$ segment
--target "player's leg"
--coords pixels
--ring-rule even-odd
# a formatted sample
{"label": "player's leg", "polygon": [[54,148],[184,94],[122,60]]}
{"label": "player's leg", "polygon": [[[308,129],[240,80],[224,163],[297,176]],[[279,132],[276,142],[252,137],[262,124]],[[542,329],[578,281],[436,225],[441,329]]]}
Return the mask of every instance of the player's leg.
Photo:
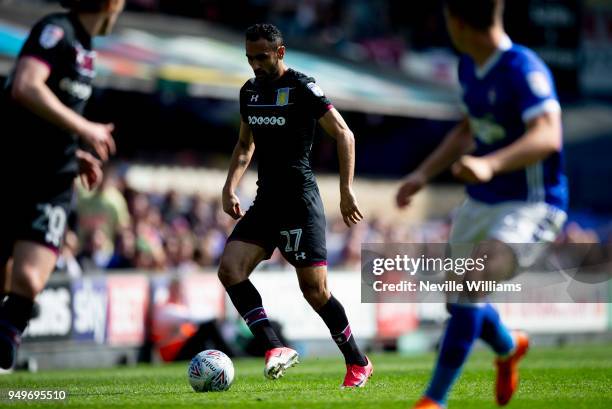
{"label": "player's leg", "polygon": [[[461,295],[461,303],[454,302],[447,305],[450,316],[441,345],[438,358],[432,379],[425,394],[425,399],[420,402],[419,408],[445,404],[449,392],[458,377],[475,341],[480,337],[492,346],[495,351],[504,356],[512,354],[514,346],[513,337],[499,319],[499,316],[492,306],[483,301],[487,299],[485,293],[467,293]],[[466,274],[465,281],[475,281],[490,280],[501,281],[505,278],[511,276],[515,268],[515,256],[507,245],[496,240],[484,240],[475,248],[470,256],[473,259],[481,258],[486,254],[487,261],[486,268],[481,271],[475,270]],[[493,209],[488,209],[483,215],[487,213],[492,214]],[[452,241],[457,245],[456,234]]]}
{"label": "player's leg", "polygon": [[[486,257],[487,261],[485,268],[481,271],[475,271],[469,272],[466,276],[466,280],[478,281],[487,280],[491,280],[500,282],[510,278],[515,274],[517,267],[517,262],[516,257],[512,249],[508,245],[498,240],[493,239],[483,241],[475,250],[473,256],[476,259]],[[484,302],[479,306],[482,316],[482,324],[479,336],[482,340],[490,346],[497,355],[501,357],[510,355],[515,346],[511,332],[504,326],[498,313],[494,307],[488,303]],[[472,294],[473,297],[481,297],[484,301],[486,298],[486,294]]]}
{"label": "player's leg", "polygon": [[5,214],[10,214],[11,216],[9,221],[3,225],[3,227],[0,233],[0,307],[10,288],[10,274],[12,270],[12,256],[15,240],[14,230],[15,228],[14,224],[16,219],[18,219],[15,209],[7,209]]}
{"label": "player's leg", "polygon": [[[492,238],[480,250],[494,256],[491,263],[487,263],[489,274],[498,281],[512,277],[518,267],[527,267],[537,261],[545,252],[548,244],[556,239],[567,217],[564,212],[545,203],[524,203],[520,204],[507,204],[498,206],[496,221],[490,228],[489,234]],[[498,356],[495,362],[497,369],[496,390],[496,400],[499,405],[506,405],[517,389],[519,381],[518,363],[528,351],[529,341],[527,334],[521,331],[509,331],[492,305],[488,304],[483,307],[483,322],[480,338],[488,344]]]}
{"label": "player's leg", "polygon": [[[234,305],[259,343],[263,345],[266,351],[265,357],[264,376],[269,379],[277,379],[283,376],[287,369],[298,363],[299,356],[296,351],[283,345],[271,324],[264,309],[262,299],[259,293],[248,277],[259,262],[270,257],[272,249],[241,241],[237,239],[228,242],[222,256],[219,271],[219,277]],[[236,227],[235,234],[245,230],[244,225]]]}
{"label": "player's leg", "polygon": [[231,234],[221,259],[219,276],[234,305],[243,318],[258,341],[266,349],[265,358],[264,376],[270,379],[277,379],[283,375],[286,369],[298,363],[299,356],[297,352],[283,345],[270,322],[265,311],[260,294],[248,278],[252,271],[262,260],[269,259],[276,245],[277,228],[275,223],[279,216],[274,210],[275,201],[265,198],[257,197],[253,205],[240,220]]}
{"label": "player's leg", "polygon": [[54,269],[65,232],[67,216],[70,208],[73,195],[73,181],[71,177],[60,183],[41,187],[33,192],[39,197],[28,196],[29,192],[20,192],[23,199],[19,206],[14,209],[11,231],[13,245],[9,292],[0,308],[0,366],[4,368],[13,366],[22,333],[32,316],[35,298],[44,288],[50,275]]}
{"label": "player's leg", "polygon": [[280,233],[278,246],[286,260],[296,268],[300,288],[306,300],[321,317],[330,331],[332,338],[336,343],[344,356],[347,366],[347,375],[342,386],[364,386],[372,372],[372,365],[367,358],[359,349],[352,334],[345,310],[341,304],[329,291],[327,287],[327,255],[325,237],[325,228],[326,222],[323,205],[318,189],[313,189],[302,193],[301,197],[289,206],[290,212],[285,215]]}
{"label": "player's leg", "polygon": [[258,245],[237,240],[233,240],[228,242],[222,254],[218,275],[221,282],[224,286],[232,302],[249,327],[254,336],[265,346],[267,350],[283,346],[270,324],[263,306],[261,295],[249,279],[250,274],[261,261],[269,257],[269,251]]}
{"label": "player's leg", "polygon": [[314,266],[312,267],[296,267],[300,288],[306,300],[320,316],[330,331],[331,336],[343,355],[347,366],[347,372],[342,387],[361,387],[365,385],[373,370],[372,364],[359,348],[352,333],[346,313],[342,305],[329,291],[327,287],[327,266]]}
{"label": "player's leg", "polygon": [[[518,387],[518,373],[517,366],[518,362],[526,353],[529,343],[526,334],[519,331],[511,332],[503,323],[496,309],[490,303],[485,303],[480,306],[482,323],[479,337],[490,346],[497,356],[496,363],[497,369],[496,392],[496,400],[499,405],[506,405]],[[491,239],[481,243],[475,251],[474,258],[480,258],[486,254],[487,258],[486,268],[481,272],[473,272],[478,276],[468,276],[465,280],[492,280],[500,282],[511,278],[516,273],[519,257],[510,246],[496,239]]]}
{"label": "player's leg", "polygon": [[[482,324],[482,312],[479,304],[465,300],[461,304],[454,300],[446,305],[450,316],[446,325],[433,374],[423,397],[416,403],[415,408],[423,409],[438,408],[442,407],[446,402],[448,394],[458,377],[475,341],[480,335]],[[469,199],[458,209],[452,228],[450,242],[463,251],[463,244],[472,243],[482,238],[491,222],[493,215],[488,206]]]}
{"label": "player's leg", "polygon": [[10,282],[10,273],[12,269],[12,260],[10,257],[0,254],[0,306],[9,290]]}
{"label": "player's leg", "polygon": [[513,336],[502,323],[496,310],[489,304],[450,304],[446,306],[451,316],[446,328],[434,374],[427,390],[421,406],[417,405],[418,408],[434,407],[445,404],[448,393],[461,372],[462,367],[467,358],[475,340],[479,337],[492,346],[500,357],[517,357],[515,345],[521,345],[519,355],[523,355],[526,347],[525,340],[520,332]]}
{"label": "player's leg", "polygon": [[16,351],[19,345],[21,336],[31,317],[34,304],[34,299],[43,289],[50,275],[54,269],[57,258],[57,251],[39,243],[24,241],[18,241],[15,245],[13,255],[13,262],[10,291],[0,309],[0,367],[7,369],[13,367],[16,356]]}
{"label": "player's leg", "polygon": [[454,303],[446,305],[450,315],[441,344],[433,376],[425,393],[425,397],[440,405],[444,405],[451,387],[459,376],[475,341],[480,334],[482,323],[482,313],[479,305]]}

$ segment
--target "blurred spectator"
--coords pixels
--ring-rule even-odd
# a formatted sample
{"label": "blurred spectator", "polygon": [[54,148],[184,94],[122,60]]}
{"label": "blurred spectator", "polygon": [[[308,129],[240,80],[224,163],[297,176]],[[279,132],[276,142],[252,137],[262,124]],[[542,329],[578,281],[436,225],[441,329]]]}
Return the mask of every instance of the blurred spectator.
{"label": "blurred spectator", "polygon": [[108,237],[101,227],[98,227],[93,230],[88,232],[82,243],[82,250],[78,258],[79,262],[83,268],[84,271],[95,271],[105,269],[108,265],[113,255],[113,246]]}
{"label": "blurred spectator", "polygon": [[172,224],[176,219],[183,217],[184,212],[183,209],[182,197],[175,190],[171,190],[167,192],[162,205],[161,210],[162,217],[164,222],[168,224]]}
{"label": "blurred spectator", "polygon": [[192,236],[188,234],[180,236],[179,247],[179,258],[178,263],[176,266],[176,270],[179,272],[191,272],[197,270],[198,266],[194,260],[195,258],[195,248]]}
{"label": "blurred spectator", "polygon": [[150,202],[148,196],[144,193],[140,192],[136,192],[128,203],[128,207],[131,214],[134,219],[135,223],[144,219],[145,219],[150,207]]}
{"label": "blurred spectator", "polygon": [[111,258],[107,266],[110,269],[129,269],[135,267],[136,249],[136,237],[131,229],[123,229],[117,237],[114,249],[114,253]]}
{"label": "blurred spectator", "polygon": [[113,169],[107,169],[104,173],[103,180],[99,188],[90,193],[84,189],[79,189],[79,197],[77,209],[77,213],[79,218],[78,233],[81,242],[85,242],[86,238],[90,239],[94,236],[94,232],[99,231],[105,235],[105,239],[97,238],[99,245],[101,241],[108,248],[102,249],[106,252],[112,254],[115,240],[116,237],[122,229],[129,228],[131,222],[126,200],[120,191],[117,189],[115,175]]}
{"label": "blurred spectator", "polygon": [[203,195],[196,194],[191,199],[191,203],[190,208],[186,215],[187,220],[189,223],[194,234],[200,236],[205,234],[207,227],[214,224],[214,216],[213,212],[214,210],[211,201],[207,201]]}
{"label": "blurred spectator", "polygon": [[167,257],[163,247],[160,229],[143,220],[138,222],[135,227],[136,242],[135,265],[136,268],[161,271],[165,269],[167,261]]}

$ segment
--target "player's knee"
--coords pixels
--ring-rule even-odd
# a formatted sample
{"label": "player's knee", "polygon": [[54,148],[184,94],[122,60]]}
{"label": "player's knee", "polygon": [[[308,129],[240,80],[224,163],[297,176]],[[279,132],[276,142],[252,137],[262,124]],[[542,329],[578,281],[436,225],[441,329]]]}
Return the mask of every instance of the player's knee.
{"label": "player's knee", "polygon": [[11,287],[11,291],[33,298],[43,290],[46,282],[46,273],[35,266],[29,265],[14,267],[12,272]]}
{"label": "player's knee", "polygon": [[221,263],[218,270],[218,277],[222,284],[227,287],[228,286],[228,282],[230,282],[232,277],[232,269],[224,263]]}
{"label": "player's knee", "polygon": [[310,305],[316,309],[322,307],[326,303],[329,298],[329,296],[325,282],[320,283],[318,282],[300,282],[300,288],[304,297]]}
{"label": "player's knee", "polygon": [[513,249],[508,245],[498,240],[489,240],[480,244],[475,251],[473,259],[486,259],[485,269],[479,272],[475,271],[470,272],[466,279],[478,281],[485,279],[492,279],[498,281],[502,281],[513,276],[517,266],[517,260]]}
{"label": "player's knee", "polygon": [[228,262],[222,259],[219,267],[218,274],[219,279],[224,286],[227,287],[238,283],[244,281],[247,277],[243,272],[242,274],[238,266],[234,263]]}

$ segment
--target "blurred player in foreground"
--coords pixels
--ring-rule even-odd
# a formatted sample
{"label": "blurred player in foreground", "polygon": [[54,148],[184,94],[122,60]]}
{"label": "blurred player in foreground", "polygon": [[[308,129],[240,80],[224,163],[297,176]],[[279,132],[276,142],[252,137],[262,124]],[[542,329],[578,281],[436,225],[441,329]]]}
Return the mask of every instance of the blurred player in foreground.
{"label": "blurred player in foreground", "polygon": [[[341,212],[346,225],[357,224],[362,218],[352,188],[354,165],[354,137],[344,120],[312,78],[286,67],[283,60],[285,49],[280,31],[271,24],[257,24],[246,30],[246,55],[256,77],[246,82],[240,92],[241,127],[238,142],[235,146],[222,196],[224,211],[235,219],[240,219],[226,245],[220,264],[219,277],[235,306],[253,333],[268,349],[265,358],[265,376],[274,379],[281,377],[287,369],[298,362],[298,353],[282,344],[270,324],[263,306],[261,296],[249,279],[250,274],[261,261],[269,258],[276,246],[296,269],[300,288],[307,301],[322,318],[345,358],[347,371],[342,387],[363,387],[372,373],[372,364],[359,349],[352,334],[345,311],[339,301],[331,295],[327,287],[327,280],[324,208],[310,163],[311,148],[317,123],[337,141],[340,169]],[[258,193],[253,205],[244,214],[235,191],[256,149],[258,160]]]}
{"label": "blurred player in foreground", "polygon": [[[61,5],[69,9],[69,13],[59,13],[46,16],[33,27],[19,55],[15,68],[8,79],[0,101],[6,129],[10,130],[3,140],[5,153],[0,169],[5,200],[4,205],[5,222],[0,233],[0,259],[4,288],[8,290],[0,307],[0,368],[9,369],[14,365],[22,334],[31,316],[34,298],[42,291],[55,266],[63,240],[67,219],[72,207],[74,178],[79,174],[85,186],[94,187],[101,179],[101,165],[115,149],[112,135],[113,125],[90,122],[81,115],[91,94],[96,53],[92,50],[92,36],[109,34],[124,5],[124,0],[64,0]],[[99,158],[78,148],[79,142],[95,151]],[[12,268],[8,267],[8,259],[12,259]]]}
{"label": "blurred player in foreground", "polygon": [[[566,218],[567,192],[566,179],[562,172],[562,131],[560,109],[551,73],[535,52],[511,42],[502,26],[503,0],[445,0],[445,14],[448,30],[455,46],[462,54],[459,65],[459,80],[462,88],[465,119],[452,130],[440,146],[413,172],[405,178],[397,194],[397,204],[401,207],[408,205],[412,196],[437,174],[450,167],[455,176],[467,184],[468,198],[458,211],[450,237],[450,243],[477,243],[474,258],[488,251],[488,266],[498,266],[485,271],[487,278],[501,280],[512,275],[517,265],[523,266],[534,256],[515,251],[511,243],[545,243],[555,240]],[[511,332],[503,325],[497,312],[489,303],[464,301],[447,304],[450,315],[434,372],[429,386],[415,407],[420,409],[444,407],[450,389],[458,376],[475,340],[479,338],[486,342],[497,355],[496,401],[500,405],[508,404],[518,385],[518,363],[528,350],[528,338],[524,332]]]}

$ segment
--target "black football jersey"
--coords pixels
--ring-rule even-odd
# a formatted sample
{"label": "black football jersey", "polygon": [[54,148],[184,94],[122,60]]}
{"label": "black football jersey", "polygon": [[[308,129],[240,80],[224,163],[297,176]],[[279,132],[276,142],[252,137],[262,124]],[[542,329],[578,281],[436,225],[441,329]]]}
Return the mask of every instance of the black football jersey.
{"label": "black football jersey", "polygon": [[[92,92],[92,81],[95,75],[94,66],[96,55],[92,49],[91,38],[74,13],[60,13],[47,16],[34,25],[20,53],[19,58],[27,56],[35,58],[48,66],[51,71],[46,84],[61,102],[81,115]],[[55,126],[24,107],[10,97],[14,74],[14,70],[6,81],[2,97],[2,116],[9,123],[5,126],[8,131],[5,138],[9,148],[4,165],[19,172],[27,167],[34,170],[39,178],[48,178],[60,174],[66,176],[74,175],[77,171],[75,152],[78,146],[76,136],[65,130]]]}
{"label": "black football jersey", "polygon": [[240,110],[243,121],[249,125],[253,133],[258,169],[258,180],[259,192],[272,194],[281,192],[310,190],[317,186],[312,170],[310,156],[317,120],[333,107],[314,79],[289,68],[281,77],[273,81],[260,81],[254,78],[246,82],[240,91]]}

